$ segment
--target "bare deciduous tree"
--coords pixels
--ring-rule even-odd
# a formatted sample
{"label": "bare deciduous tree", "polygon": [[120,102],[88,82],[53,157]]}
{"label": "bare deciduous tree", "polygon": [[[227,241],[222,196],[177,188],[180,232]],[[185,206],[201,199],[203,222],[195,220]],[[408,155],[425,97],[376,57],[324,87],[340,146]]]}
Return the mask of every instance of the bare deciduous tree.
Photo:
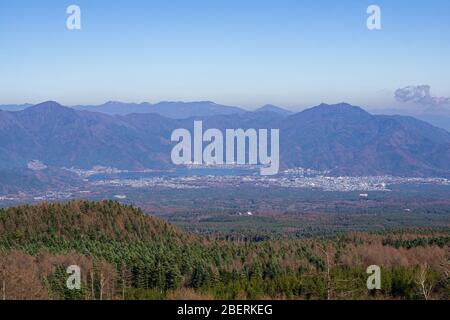
{"label": "bare deciduous tree", "polygon": [[416,278],[416,282],[420,289],[421,294],[425,300],[429,300],[433,291],[435,284],[431,278],[430,273],[430,269],[429,265],[426,263],[421,265]]}
{"label": "bare deciduous tree", "polygon": [[94,271],[95,270],[91,269],[90,274],[91,291],[91,300],[95,300],[95,296],[94,283]]}
{"label": "bare deciduous tree", "polygon": [[324,246],[322,248],[322,246],[318,248],[321,250],[325,257],[326,269],[326,276],[327,296],[327,300],[331,300],[332,290],[331,285],[332,287],[331,280],[330,261],[330,255],[329,248]]}

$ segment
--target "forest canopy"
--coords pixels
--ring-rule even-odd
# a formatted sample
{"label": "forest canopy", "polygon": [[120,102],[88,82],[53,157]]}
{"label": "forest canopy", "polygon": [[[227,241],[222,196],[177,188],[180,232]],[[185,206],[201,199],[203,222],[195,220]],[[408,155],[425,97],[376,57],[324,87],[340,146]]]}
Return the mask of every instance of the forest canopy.
{"label": "forest canopy", "polygon": [[[0,210],[0,293],[4,299],[173,299],[185,298],[198,299],[431,299],[449,299],[450,251],[450,239],[448,230],[432,230],[417,232],[413,230],[381,233],[353,233],[332,238],[250,241],[226,241],[188,233],[159,219],[144,214],[140,209],[110,201],[96,202],[72,201],[65,203],[44,203],[32,206],[28,205]],[[377,291],[369,291],[366,286],[367,275],[366,270],[369,265],[379,265],[382,270],[382,288]],[[68,290],[66,267],[77,264],[81,270],[81,290]]]}

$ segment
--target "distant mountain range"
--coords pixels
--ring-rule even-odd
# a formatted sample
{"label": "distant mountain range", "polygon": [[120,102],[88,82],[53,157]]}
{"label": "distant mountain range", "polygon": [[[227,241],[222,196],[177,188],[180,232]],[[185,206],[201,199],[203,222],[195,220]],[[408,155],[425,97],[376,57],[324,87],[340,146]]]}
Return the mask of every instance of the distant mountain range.
{"label": "distant mountain range", "polygon": [[30,104],[11,104],[9,105],[0,105],[0,110],[5,111],[10,111],[14,112],[17,111],[21,111],[34,105]]}
{"label": "distant mountain range", "polygon": [[[248,112],[244,108],[217,104],[210,101],[188,102],[173,102],[165,101],[154,104],[146,103],[129,103],[114,101],[109,101],[101,105],[81,105],[71,106],[72,109],[77,110],[96,112],[112,115],[122,115],[152,113],[158,114],[165,117],[173,119],[184,119],[197,116],[203,117],[210,116],[219,115],[242,114]],[[255,112],[272,112],[287,116],[294,113],[277,106],[268,104],[254,111]],[[22,104],[20,105],[0,105],[0,110],[7,111],[22,111],[32,106],[32,104]]]}
{"label": "distant mountain range", "polygon": [[256,110],[255,112],[271,112],[276,113],[283,116],[288,116],[293,114],[293,112],[292,112],[276,106],[268,104]]}
{"label": "distant mountain range", "polygon": [[[247,113],[249,111],[239,107],[230,106],[218,104],[210,101],[186,102],[171,102],[165,101],[154,104],[145,102],[141,103],[128,103],[116,101],[109,101],[100,105],[81,105],[71,106],[72,109],[103,113],[110,115],[121,115],[153,113],[158,114],[164,117],[174,119],[184,119],[198,116],[201,117]],[[429,123],[437,127],[442,128],[450,132],[450,110],[425,110],[421,112],[414,110],[381,109],[374,111],[375,114],[396,115],[402,115],[411,116]],[[288,116],[296,113],[277,106],[267,104],[253,111],[254,112],[269,112],[276,113],[283,116]],[[22,111],[32,106],[32,104],[21,104],[19,105],[0,105],[0,110],[7,111]]]}
{"label": "distant mountain range", "polygon": [[[334,175],[380,175],[384,174],[407,176],[450,176],[450,133],[419,120],[410,117],[396,116],[372,115],[360,108],[346,104],[328,105],[323,104],[293,115],[273,106],[266,106],[255,112],[246,112],[240,108],[233,109],[207,102],[187,104],[181,103],[170,103],[148,107],[162,111],[166,106],[173,118],[153,113],[136,113],[124,115],[113,115],[64,107],[55,102],[46,102],[17,112],[0,111],[0,169],[9,169],[26,166],[29,161],[38,160],[52,167],[68,167],[91,168],[96,165],[112,166],[121,169],[171,168],[170,153],[173,145],[170,140],[171,132],[177,128],[192,128],[194,118],[203,120],[205,128],[280,128],[280,160],[283,168],[300,167],[331,171]],[[109,108],[122,108],[114,103],[108,103]],[[192,115],[189,119],[172,119],[176,116],[183,118]],[[136,104],[134,108],[147,107]]]}
{"label": "distant mountain range", "polygon": [[427,122],[437,127],[442,128],[450,132],[450,109],[445,108],[428,108],[423,110],[411,109],[413,110],[405,109],[383,109],[374,111],[375,114],[396,115],[402,115],[411,116],[423,121]]}
{"label": "distant mountain range", "polygon": [[[146,102],[142,103],[127,103],[115,101],[109,101],[101,105],[80,105],[72,106],[71,109],[96,112],[112,115],[144,114],[151,113],[158,114],[165,117],[173,119],[183,119],[195,116],[209,116],[218,115],[239,114],[247,112],[244,109],[237,107],[216,104],[216,103],[208,101],[192,102],[167,102],[167,101],[151,104]],[[22,111],[31,106],[30,104],[23,104],[21,105],[0,105],[0,110],[9,111]]]}
{"label": "distant mountain range", "polygon": [[144,103],[139,104],[118,102],[111,101],[102,105],[96,106],[75,106],[74,109],[105,113],[112,115],[125,115],[135,113],[154,113],[168,118],[177,119],[182,119],[194,116],[209,116],[216,115],[237,114],[247,112],[240,108],[236,107],[221,105],[209,101],[191,102],[160,102],[156,104]]}

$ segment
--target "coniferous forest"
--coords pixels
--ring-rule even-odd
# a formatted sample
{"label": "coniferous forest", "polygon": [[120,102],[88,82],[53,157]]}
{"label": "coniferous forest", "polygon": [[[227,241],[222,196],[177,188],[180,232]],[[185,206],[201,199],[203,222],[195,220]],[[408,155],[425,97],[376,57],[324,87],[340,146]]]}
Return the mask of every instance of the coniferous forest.
{"label": "coniferous forest", "polygon": [[[73,201],[67,203],[28,205],[0,210],[0,294],[3,299],[76,299],[82,300],[131,299],[450,299],[450,237],[448,228],[364,233],[348,233],[325,238],[244,241],[216,239],[212,236],[201,236],[186,232],[161,220],[145,215],[140,209],[110,201],[97,202]],[[369,290],[366,283],[369,276],[365,270],[373,264],[381,267],[381,290]],[[65,285],[68,277],[66,270],[71,265],[79,265],[81,272],[81,286],[79,290],[71,290]]]}

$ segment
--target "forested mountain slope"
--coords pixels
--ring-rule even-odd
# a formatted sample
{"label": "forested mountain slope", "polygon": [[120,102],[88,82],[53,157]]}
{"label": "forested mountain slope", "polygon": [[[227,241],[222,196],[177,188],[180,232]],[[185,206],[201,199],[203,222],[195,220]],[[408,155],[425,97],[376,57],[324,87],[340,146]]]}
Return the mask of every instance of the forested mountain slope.
{"label": "forested mountain slope", "polygon": [[[416,281],[425,267],[428,281],[433,283],[432,298],[450,298],[448,282],[450,237],[448,230],[396,233],[382,235],[354,234],[326,240],[285,240],[258,242],[230,242],[204,238],[187,233],[160,220],[145,215],[138,209],[111,201],[97,202],[75,201],[62,204],[41,204],[0,210],[0,283],[5,283],[0,289],[7,299],[146,299],[191,298],[249,299],[254,298],[351,299],[377,297],[423,299]],[[383,267],[383,289],[375,296],[366,289],[366,268],[374,263]],[[82,289],[73,291],[66,288],[66,267],[77,264],[81,269]]]}

